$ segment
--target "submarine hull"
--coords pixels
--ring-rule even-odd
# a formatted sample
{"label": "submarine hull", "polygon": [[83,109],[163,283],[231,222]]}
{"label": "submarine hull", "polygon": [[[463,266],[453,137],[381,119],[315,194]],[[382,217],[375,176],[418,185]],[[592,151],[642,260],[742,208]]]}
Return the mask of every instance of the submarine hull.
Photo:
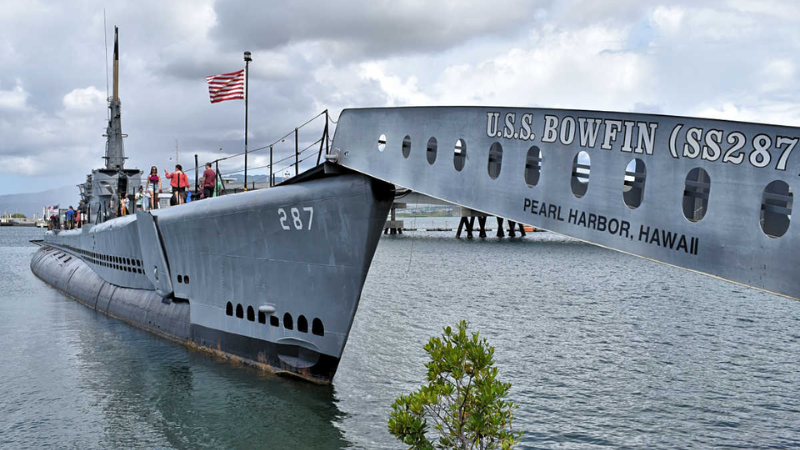
{"label": "submarine hull", "polygon": [[49,232],[31,261],[31,270],[45,282],[88,307],[164,337],[264,370],[294,375],[318,383],[329,383],[333,378],[346,343],[366,276],[393,199],[393,186],[359,174],[347,173],[326,164],[302,174],[292,183],[273,188],[202,200],[171,208],[127,216],[77,230]]}

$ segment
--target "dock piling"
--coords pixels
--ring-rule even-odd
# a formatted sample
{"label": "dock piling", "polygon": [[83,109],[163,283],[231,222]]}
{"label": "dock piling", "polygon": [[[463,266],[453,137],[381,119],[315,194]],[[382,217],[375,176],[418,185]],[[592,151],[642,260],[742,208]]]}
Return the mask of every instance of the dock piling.
{"label": "dock piling", "polygon": [[480,216],[478,217],[479,229],[479,237],[481,238],[485,238],[487,237],[486,232],[486,221],[487,217],[485,216]]}

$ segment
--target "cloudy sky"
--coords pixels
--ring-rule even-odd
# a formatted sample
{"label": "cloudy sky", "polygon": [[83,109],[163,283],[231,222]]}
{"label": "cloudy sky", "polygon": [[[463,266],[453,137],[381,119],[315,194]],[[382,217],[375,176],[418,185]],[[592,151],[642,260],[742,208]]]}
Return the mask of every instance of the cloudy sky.
{"label": "cloudy sky", "polygon": [[[3,1],[0,20],[0,194],[37,191],[79,183],[90,170],[102,165],[107,108],[103,13],[105,7],[110,46],[114,24],[120,27],[121,69],[120,86],[128,167],[167,166],[174,163],[176,140],[185,166],[199,153],[201,161],[243,151],[243,101],[210,104],[204,76],[242,69],[242,51],[252,51],[250,82],[250,148],[269,143],[326,108],[335,116],[346,107],[422,105],[483,105],[579,108],[697,116],[800,126],[800,76],[800,4],[793,1],[749,1],[543,0],[339,1],[249,2],[242,0]],[[301,134],[302,144],[317,140],[323,124],[320,120]],[[285,156],[292,148],[289,140],[275,150]],[[262,155],[254,158],[253,165],[266,163]]]}

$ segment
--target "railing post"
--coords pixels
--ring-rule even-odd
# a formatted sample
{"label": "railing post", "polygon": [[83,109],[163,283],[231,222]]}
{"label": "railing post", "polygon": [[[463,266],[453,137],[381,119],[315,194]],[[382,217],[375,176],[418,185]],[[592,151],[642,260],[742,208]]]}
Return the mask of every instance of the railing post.
{"label": "railing post", "polygon": [[244,60],[246,64],[245,71],[245,136],[244,142],[245,146],[244,163],[244,191],[247,191],[246,184],[247,184],[248,166],[248,113],[249,91],[249,63],[252,59],[249,50],[244,53]]}
{"label": "railing post", "polygon": [[329,121],[329,113],[327,109],[325,111],[326,122],[325,129],[325,142],[326,154],[330,154],[329,143],[329,131],[328,127]]}
{"label": "railing post", "polygon": [[299,173],[299,149],[298,132],[298,128],[295,128],[295,152],[296,150],[295,157],[295,175],[296,177]]}
{"label": "railing post", "polygon": [[273,148],[274,147],[270,146],[270,153],[269,174],[269,186],[272,187],[274,186],[273,179]]}
{"label": "railing post", "polygon": [[[216,180],[215,187],[215,192],[216,190],[216,184],[219,183],[219,184],[222,188],[222,192],[226,191],[225,190],[224,182],[223,181],[220,174],[218,164],[218,160],[216,160],[215,163]],[[222,193],[218,192],[216,192],[217,196],[218,196]]]}
{"label": "railing post", "polygon": [[320,149],[318,155],[317,161],[317,165],[319,165],[321,160],[321,155],[324,146],[326,149],[326,154],[328,153],[327,150],[328,123],[328,113],[325,109],[325,114],[326,120],[323,132],[323,135],[320,144]]}

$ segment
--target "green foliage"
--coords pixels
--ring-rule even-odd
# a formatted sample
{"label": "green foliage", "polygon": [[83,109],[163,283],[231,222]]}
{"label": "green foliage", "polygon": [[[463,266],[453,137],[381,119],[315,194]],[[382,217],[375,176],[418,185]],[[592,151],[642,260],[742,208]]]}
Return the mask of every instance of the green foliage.
{"label": "green foliage", "polygon": [[[393,404],[388,425],[391,433],[411,449],[509,449],[518,442],[521,432],[512,430],[513,411],[518,405],[505,400],[512,384],[500,382],[497,378],[498,372],[493,360],[494,348],[476,332],[468,335],[466,322],[461,320],[456,331],[446,326],[442,337],[434,337],[423,347],[432,359],[427,364],[427,384],[408,395],[400,395]],[[439,435],[433,440],[429,438],[434,435]]]}
{"label": "green foliage", "polygon": [[12,218],[21,219],[25,219],[26,217],[24,214],[20,213],[16,213],[9,216]]}

